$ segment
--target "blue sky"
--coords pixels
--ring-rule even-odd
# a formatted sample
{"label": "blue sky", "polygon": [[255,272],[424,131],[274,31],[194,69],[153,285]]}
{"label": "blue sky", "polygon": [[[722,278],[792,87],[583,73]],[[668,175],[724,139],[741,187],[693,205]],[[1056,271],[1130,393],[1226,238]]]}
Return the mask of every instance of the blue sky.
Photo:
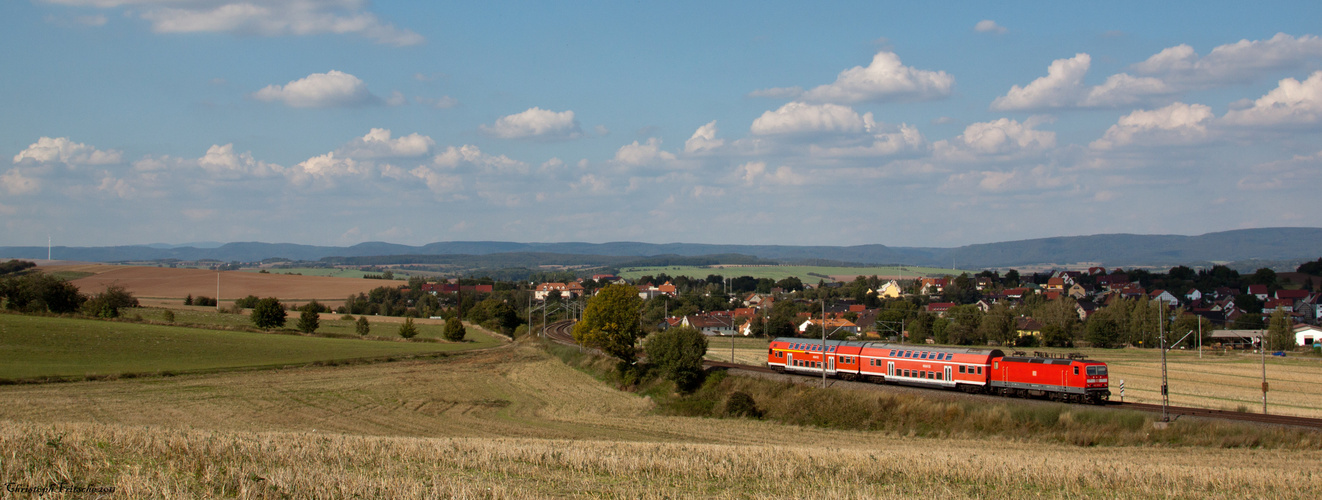
{"label": "blue sky", "polygon": [[411,244],[461,240],[942,246],[1097,233],[1194,234],[1251,227],[1318,226],[1322,175],[1322,5],[1317,2],[1126,2],[1052,8],[1040,3],[720,2],[369,2],[357,0],[20,0],[0,3],[0,191],[0,245],[59,244],[81,246],[208,241],[258,241],[332,245],[377,241]]}

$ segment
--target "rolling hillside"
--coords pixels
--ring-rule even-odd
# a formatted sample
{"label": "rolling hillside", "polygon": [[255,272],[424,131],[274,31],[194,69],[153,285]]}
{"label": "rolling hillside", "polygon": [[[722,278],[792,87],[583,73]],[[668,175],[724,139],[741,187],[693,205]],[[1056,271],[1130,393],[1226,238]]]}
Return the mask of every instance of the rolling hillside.
{"label": "rolling hillside", "polygon": [[[632,258],[668,255],[692,257],[725,254],[786,262],[827,261],[863,264],[898,264],[940,267],[981,268],[1093,262],[1109,266],[1153,266],[1253,260],[1277,261],[1312,260],[1322,254],[1322,228],[1265,228],[1227,231],[1195,236],[1116,234],[1046,238],[971,245],[954,248],[916,247],[892,247],[880,244],[849,246],[727,245],[676,243],[658,244],[634,242],[588,243],[441,242],[418,246],[371,242],[345,247],[249,242],[228,243],[214,248],[143,246],[85,247],[54,247],[51,254],[57,259],[96,262],[119,262],[170,259],[190,260],[251,261],[273,258],[300,260],[390,256],[483,256],[511,265],[536,266],[551,262],[599,265],[617,265]],[[45,259],[46,247],[0,247],[0,258]]]}

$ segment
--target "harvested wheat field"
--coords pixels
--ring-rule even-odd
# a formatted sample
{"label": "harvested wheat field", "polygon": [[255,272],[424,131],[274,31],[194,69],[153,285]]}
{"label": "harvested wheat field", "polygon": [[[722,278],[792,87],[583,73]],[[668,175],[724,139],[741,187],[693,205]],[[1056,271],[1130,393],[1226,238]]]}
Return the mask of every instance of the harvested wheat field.
{"label": "harvested wheat field", "polygon": [[1307,479],[1322,453],[1314,450],[1209,449],[1182,447],[1079,447],[1022,439],[935,439],[876,432],[839,431],[741,419],[703,419],[654,415],[649,399],[619,391],[561,363],[536,347],[517,343],[506,348],[437,360],[0,388],[0,482],[24,485],[66,484],[114,489],[116,497],[475,498],[615,497],[650,498],[999,497],[1025,495],[1040,497],[1314,498],[1322,494],[1322,483]]}
{"label": "harvested wheat field", "polygon": [[121,285],[140,299],[182,299],[188,295],[213,297],[217,295],[217,276],[220,275],[220,298],[224,302],[250,295],[261,297],[276,297],[285,302],[315,299],[326,303],[340,303],[351,294],[365,293],[376,287],[402,284],[398,282],[377,280],[257,273],[234,271],[218,272],[209,270],[96,264],[45,266],[41,270],[54,273],[94,273],[71,281],[84,293],[96,293],[113,284]]}

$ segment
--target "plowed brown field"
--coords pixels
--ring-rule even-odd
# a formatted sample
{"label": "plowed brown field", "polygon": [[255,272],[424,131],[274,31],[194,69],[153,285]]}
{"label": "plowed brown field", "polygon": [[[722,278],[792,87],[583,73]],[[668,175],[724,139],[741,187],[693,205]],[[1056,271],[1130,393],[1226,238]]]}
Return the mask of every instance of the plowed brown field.
{"label": "plowed brown field", "polygon": [[278,298],[283,301],[315,299],[322,302],[339,303],[352,294],[365,293],[376,287],[403,284],[395,281],[272,274],[232,271],[218,273],[210,270],[94,264],[42,266],[46,272],[68,271],[96,273],[90,276],[71,281],[84,293],[92,294],[102,291],[109,285],[116,284],[123,286],[139,299],[182,299],[187,295],[213,297],[217,295],[217,275],[220,275],[220,296],[222,302],[249,295]]}

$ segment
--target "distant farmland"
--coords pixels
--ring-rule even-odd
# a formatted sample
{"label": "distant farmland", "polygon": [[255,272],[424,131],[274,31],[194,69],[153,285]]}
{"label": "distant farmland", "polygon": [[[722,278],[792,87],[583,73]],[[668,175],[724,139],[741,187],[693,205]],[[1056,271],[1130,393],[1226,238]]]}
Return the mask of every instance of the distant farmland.
{"label": "distant farmland", "polygon": [[754,278],[769,278],[777,281],[789,277],[797,277],[806,284],[816,282],[826,276],[838,281],[851,281],[856,276],[876,276],[888,279],[909,279],[925,276],[957,275],[964,272],[973,273],[977,271],[956,270],[913,266],[845,267],[821,266],[661,266],[657,267],[633,267],[620,269],[620,277],[628,279],[636,279],[642,276],[662,274],[673,276],[687,276],[701,279],[713,274],[729,278],[744,276],[750,276]]}
{"label": "distant farmland", "polygon": [[113,284],[122,286],[141,299],[181,299],[189,295],[212,297],[217,296],[217,281],[219,277],[221,303],[228,303],[237,298],[250,295],[279,298],[282,302],[315,300],[338,305],[348,296],[367,292],[379,286],[399,286],[404,282],[367,279],[256,273],[235,271],[218,272],[198,269],[88,264],[69,266],[43,266],[44,271],[55,273],[74,273],[85,276],[72,281],[83,293],[94,294]]}

